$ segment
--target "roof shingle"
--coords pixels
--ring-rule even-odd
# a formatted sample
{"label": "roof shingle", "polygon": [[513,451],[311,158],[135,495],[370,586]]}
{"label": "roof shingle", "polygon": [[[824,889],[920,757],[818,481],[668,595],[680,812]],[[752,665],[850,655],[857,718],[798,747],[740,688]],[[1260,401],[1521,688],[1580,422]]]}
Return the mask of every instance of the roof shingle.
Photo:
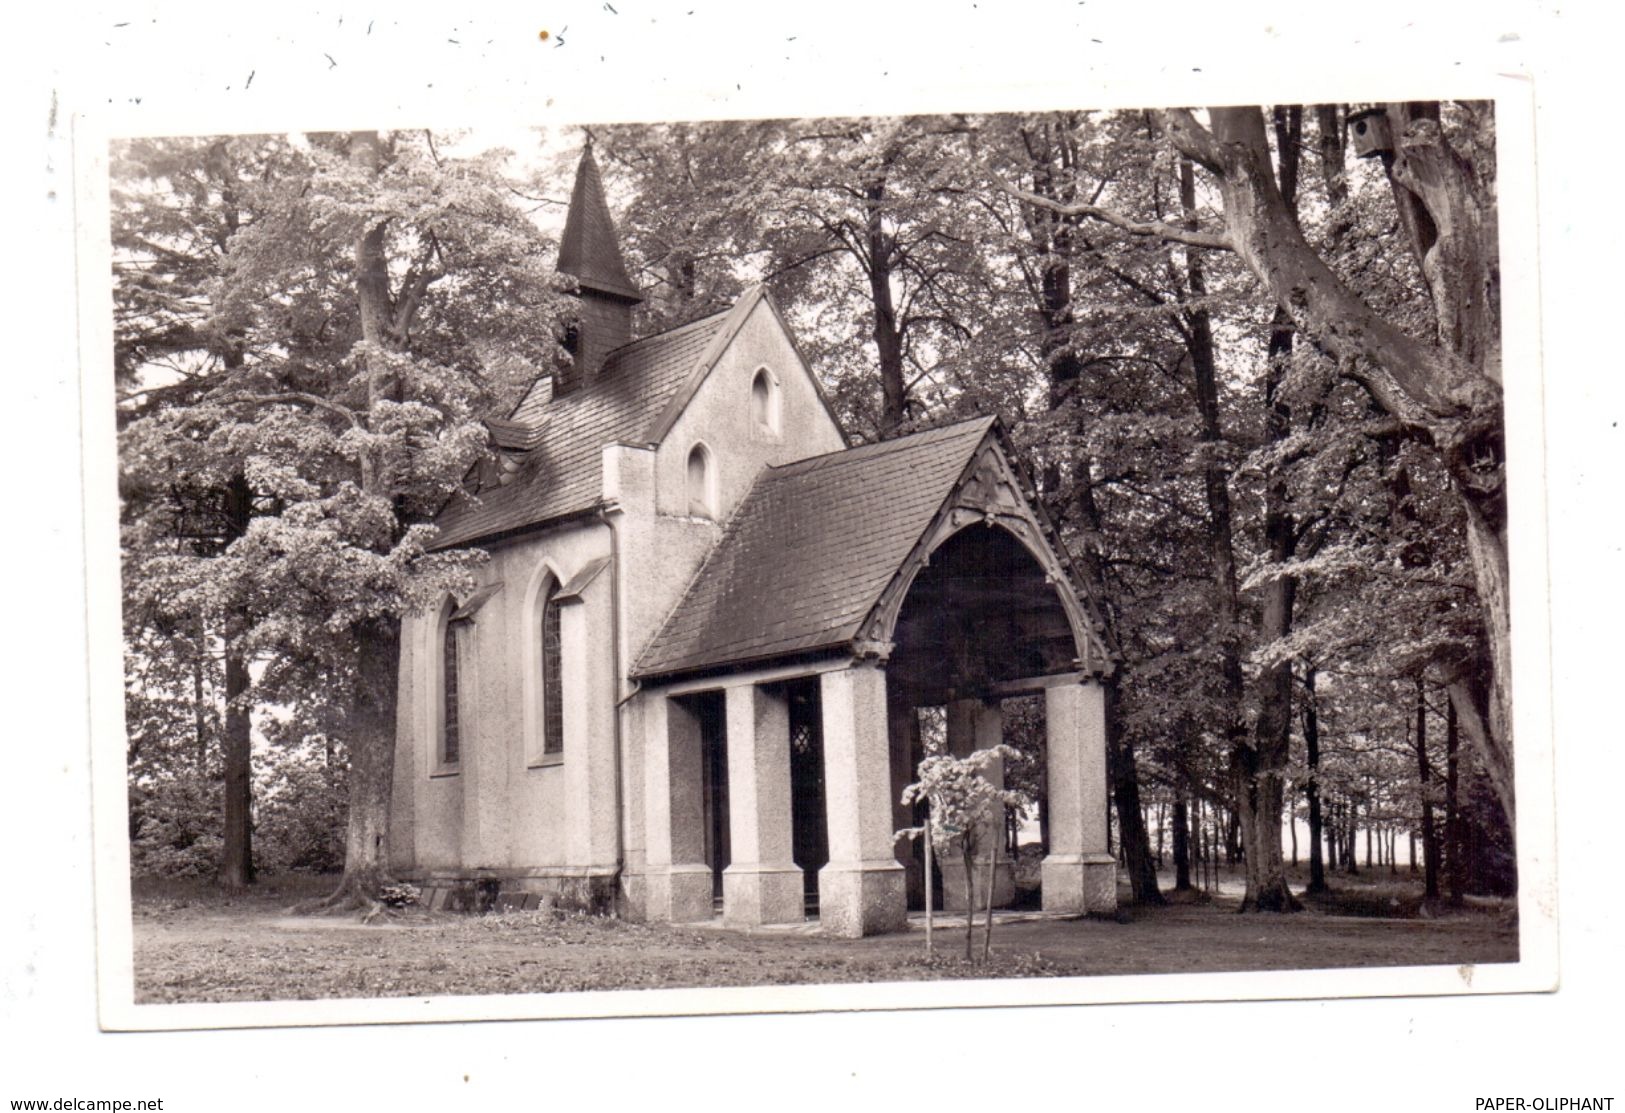
{"label": "roof shingle", "polygon": [[729,314],[725,311],[615,349],[594,382],[559,399],[552,398],[550,381],[544,375],[502,426],[505,439],[518,440],[517,426],[531,429],[538,448],[526,454],[522,467],[509,484],[484,490],[477,496],[457,493],[435,520],[441,531],[432,548],[445,549],[587,510],[596,504],[602,492],[602,450],[615,441],[640,441],[692,374]]}
{"label": "roof shingle", "polygon": [[826,649],[851,641],[886,587],[942,506],[994,421],[985,418],[766,469],[751,488],[683,598],[637,661],[632,674],[646,678]]}
{"label": "roof shingle", "polygon": [[599,171],[589,145],[584,149],[579,165],[560,247],[558,271],[574,276],[582,287],[634,302],[643,300],[641,294],[627,274],[606,200]]}

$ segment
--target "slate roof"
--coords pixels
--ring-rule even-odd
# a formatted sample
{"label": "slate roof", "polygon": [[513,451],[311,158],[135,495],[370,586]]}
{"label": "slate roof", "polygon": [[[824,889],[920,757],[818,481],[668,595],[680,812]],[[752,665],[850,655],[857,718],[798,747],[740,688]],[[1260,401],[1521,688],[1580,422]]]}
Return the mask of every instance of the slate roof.
{"label": "slate roof", "polygon": [[582,287],[610,294],[634,302],[642,301],[641,294],[628,275],[620,251],[613,223],[604,194],[601,177],[589,143],[584,150],[579,164],[560,248],[557,269],[562,273],[574,276]]}
{"label": "slate roof", "polygon": [[550,379],[543,376],[507,421],[499,422],[498,444],[535,443],[510,483],[484,490],[477,497],[459,492],[435,519],[441,531],[432,548],[445,549],[589,510],[597,504],[602,492],[602,453],[605,446],[620,441],[643,443],[660,416],[692,376],[730,314],[727,310],[621,347],[610,353],[596,380],[560,399],[552,399]]}
{"label": "slate roof", "polygon": [[854,448],[764,470],[725,527],[724,533],[680,602],[634,665],[633,676],[647,678],[833,648],[851,641],[889,583],[941,508],[994,422],[983,418],[880,443]]}

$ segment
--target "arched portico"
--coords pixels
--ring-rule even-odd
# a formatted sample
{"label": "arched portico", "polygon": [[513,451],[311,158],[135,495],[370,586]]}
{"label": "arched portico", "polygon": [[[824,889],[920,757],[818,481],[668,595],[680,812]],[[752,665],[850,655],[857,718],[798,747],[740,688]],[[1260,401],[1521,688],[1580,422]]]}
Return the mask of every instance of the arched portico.
{"label": "arched portico", "polygon": [[[916,719],[920,707],[944,707],[948,752],[961,757],[1003,742],[1002,701],[1012,696],[1041,693],[1045,696],[1046,768],[1049,845],[1043,872],[1043,905],[1046,910],[1081,912],[1115,909],[1115,863],[1107,851],[1104,710],[1098,672],[1106,665],[1086,611],[1048,547],[1034,542],[1042,536],[1030,517],[985,513],[972,517],[973,506],[945,518],[896,607],[887,672],[894,801],[924,755]],[[989,864],[993,866],[995,904],[1008,904],[1014,895],[1012,851],[999,824],[983,832],[975,888],[980,889]],[[941,864],[945,908],[965,908],[967,887],[963,867],[951,859]],[[922,899],[923,865],[915,848],[901,846],[912,904]],[[895,819],[898,828],[918,821],[898,804]],[[988,775],[1002,781],[1002,770],[995,763]]]}
{"label": "arched portico", "polygon": [[[818,916],[829,933],[856,936],[898,929],[906,923],[911,855],[894,833],[915,823],[899,800],[921,757],[916,711],[921,707],[946,707],[950,752],[965,754],[1002,741],[1002,700],[1042,692],[1045,702],[1049,850],[1042,870],[1044,909],[1087,913],[1115,908],[1115,863],[1106,850],[1106,761],[1101,680],[1112,669],[1089,610],[995,432],[990,431],[943,494],[944,498],[861,616],[840,641],[791,661],[712,665],[709,674],[646,689],[643,696],[664,706],[646,719],[651,916],[690,919],[711,915],[711,880],[720,865],[699,860],[699,843],[685,832],[717,819],[704,811],[720,796],[677,772],[700,767],[697,737],[681,701],[706,692],[723,692],[730,860],[723,871],[723,912],[729,922],[752,924],[801,918],[799,897],[806,870],[817,869]],[[785,685],[816,689],[826,862],[800,862]],[[1011,888],[1006,847],[991,851],[1003,890]],[[763,611],[783,602],[783,593],[758,600]],[[964,880],[947,888],[963,904]],[[741,548],[765,543],[746,533]],[[713,621],[715,603],[695,621]]]}

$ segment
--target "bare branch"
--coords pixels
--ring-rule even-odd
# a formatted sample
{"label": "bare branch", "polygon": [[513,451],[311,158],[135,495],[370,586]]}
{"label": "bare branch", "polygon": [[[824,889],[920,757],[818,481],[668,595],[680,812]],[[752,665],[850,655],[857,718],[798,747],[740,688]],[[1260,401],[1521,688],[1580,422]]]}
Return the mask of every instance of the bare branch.
{"label": "bare branch", "polygon": [[1223,176],[1223,161],[1220,148],[1212,133],[1198,123],[1188,108],[1164,110],[1156,114],[1162,127],[1181,154],[1217,176]]}
{"label": "bare branch", "polygon": [[301,403],[336,415],[344,419],[355,429],[365,431],[365,426],[360,417],[355,411],[314,394],[304,392],[291,391],[269,394],[259,394],[240,392],[232,392],[219,396],[213,400],[227,404],[243,403],[256,404],[284,404]]}
{"label": "bare branch", "polygon": [[1227,236],[1189,230],[1160,221],[1140,222],[1096,205],[1080,203],[1063,203],[1001,183],[1000,189],[1022,202],[1066,216],[1081,216],[1095,219],[1135,236],[1151,237],[1192,247],[1215,250],[1233,251],[1235,247]]}

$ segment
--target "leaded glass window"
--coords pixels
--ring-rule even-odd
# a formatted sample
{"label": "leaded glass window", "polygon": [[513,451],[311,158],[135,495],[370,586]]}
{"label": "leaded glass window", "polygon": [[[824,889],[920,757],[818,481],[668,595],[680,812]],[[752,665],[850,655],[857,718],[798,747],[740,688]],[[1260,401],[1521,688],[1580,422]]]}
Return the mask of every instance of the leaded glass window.
{"label": "leaded glass window", "polygon": [[558,603],[551,592],[542,611],[543,725],[543,755],[563,753],[560,608]]}
{"label": "leaded glass window", "polygon": [[459,684],[456,626],[448,623],[443,637],[443,663],[444,717],[441,754],[442,762],[447,765],[458,764],[460,757]]}

